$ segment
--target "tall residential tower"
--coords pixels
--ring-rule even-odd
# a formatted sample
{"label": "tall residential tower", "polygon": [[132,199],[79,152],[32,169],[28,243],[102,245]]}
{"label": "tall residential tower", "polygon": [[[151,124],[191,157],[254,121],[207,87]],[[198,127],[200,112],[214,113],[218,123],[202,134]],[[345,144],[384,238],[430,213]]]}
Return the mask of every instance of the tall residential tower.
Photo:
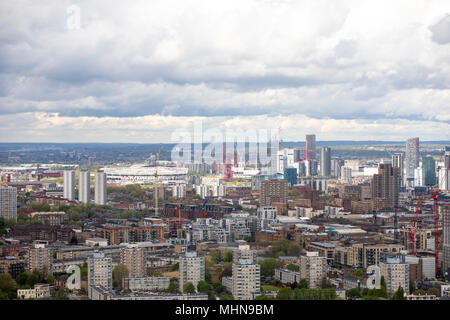
{"label": "tall residential tower", "polygon": [[63,196],[64,198],[70,200],[75,200],[75,172],[70,170],[65,170],[63,176],[64,181]]}

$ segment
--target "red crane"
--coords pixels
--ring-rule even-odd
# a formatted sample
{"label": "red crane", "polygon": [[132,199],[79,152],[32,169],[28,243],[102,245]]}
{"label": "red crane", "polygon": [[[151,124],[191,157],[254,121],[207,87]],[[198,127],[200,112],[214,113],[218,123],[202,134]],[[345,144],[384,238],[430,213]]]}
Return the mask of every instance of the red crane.
{"label": "red crane", "polygon": [[233,179],[233,173],[231,167],[231,166],[228,162],[227,164],[226,149],[226,142],[223,142],[223,157],[224,173],[223,180],[226,181],[232,181]]}
{"label": "red crane", "polygon": [[413,225],[413,229],[411,231],[411,227],[409,230],[409,234],[410,240],[412,244],[412,254],[415,255],[416,243],[416,228],[419,215],[420,207],[421,194],[419,194],[415,212],[415,216]]}
{"label": "red crane", "polygon": [[[429,199],[433,199],[434,203],[434,226],[435,248],[435,273],[437,279],[439,276],[439,241],[438,226],[439,218],[438,205],[438,201],[439,189],[434,189],[431,184],[430,187],[432,194]],[[439,185],[443,185],[441,183],[447,179],[448,172],[450,169],[450,162],[447,168],[446,167],[445,173],[439,184]]]}
{"label": "red crane", "polygon": [[438,198],[439,190],[435,191],[431,185],[430,186],[432,194],[429,199],[433,199],[434,203],[434,227],[435,247],[435,275],[437,279],[439,276],[439,253],[438,249],[439,245],[438,222],[439,220],[438,203]]}

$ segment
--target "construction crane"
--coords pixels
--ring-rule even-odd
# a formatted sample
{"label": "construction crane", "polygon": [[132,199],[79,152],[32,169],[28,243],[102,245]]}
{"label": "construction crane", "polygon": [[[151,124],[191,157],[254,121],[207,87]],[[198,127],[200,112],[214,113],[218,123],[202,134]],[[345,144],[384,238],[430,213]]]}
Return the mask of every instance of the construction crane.
{"label": "construction crane", "polygon": [[415,211],[415,216],[413,224],[413,228],[408,230],[409,234],[410,241],[412,245],[412,254],[415,255],[416,243],[416,234],[417,220],[418,222],[420,208],[421,194],[419,193],[418,199]]}
{"label": "construction crane", "polygon": [[158,175],[158,170],[156,166],[155,168],[155,182],[156,182],[154,194],[155,198],[155,216],[158,216],[158,200],[159,196],[160,182],[160,178]]}
{"label": "construction crane", "polygon": [[[434,226],[435,248],[435,275],[437,279],[439,276],[439,235],[438,230],[439,216],[438,203],[439,189],[434,189],[432,185],[430,185],[430,189],[432,194],[429,199],[432,199],[434,203]],[[446,167],[445,173],[438,185],[439,186],[446,180],[448,175],[448,171],[450,170],[450,162],[447,168]]]}
{"label": "construction crane", "polygon": [[156,159],[157,158],[156,160],[158,161],[160,160],[160,156],[163,150],[162,142],[161,144],[160,142],[160,147],[158,153],[157,151],[157,155]]}
{"label": "construction crane", "polygon": [[438,200],[439,190],[435,191],[431,185],[430,186],[430,187],[432,194],[429,199],[432,199],[434,203],[434,227],[435,249],[435,275],[437,279],[439,275],[439,244],[438,223],[439,219],[438,204]]}

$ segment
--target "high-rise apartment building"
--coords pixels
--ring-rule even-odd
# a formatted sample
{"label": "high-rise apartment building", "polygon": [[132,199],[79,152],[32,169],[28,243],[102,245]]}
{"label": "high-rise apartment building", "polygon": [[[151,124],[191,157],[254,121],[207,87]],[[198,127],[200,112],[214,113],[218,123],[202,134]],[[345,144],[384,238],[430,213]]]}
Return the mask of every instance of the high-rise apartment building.
{"label": "high-rise apartment building", "polygon": [[441,206],[442,213],[443,235],[443,273],[448,272],[446,273],[450,274],[450,205],[446,204],[448,205],[445,205]]}
{"label": "high-rise apartment building", "polygon": [[195,185],[196,194],[200,196],[201,198],[205,198],[205,197],[209,196],[209,186],[205,184]]}
{"label": "high-rise apartment building", "polygon": [[392,156],[392,167],[397,168],[399,168],[400,176],[400,180],[401,186],[404,186],[404,155],[401,153],[394,153]]}
{"label": "high-rise apartment building", "polygon": [[435,185],[436,181],[436,170],[435,161],[432,157],[428,156],[422,158],[422,167],[424,171],[424,185]]}
{"label": "high-rise apartment building", "polygon": [[315,134],[310,134],[312,135],[306,135],[306,160],[316,160],[316,138]]}
{"label": "high-rise apartment building", "polygon": [[269,206],[273,203],[282,203],[286,204],[287,200],[288,182],[284,180],[265,180],[260,183],[260,206]]}
{"label": "high-rise apartment building", "polygon": [[191,282],[197,289],[198,282],[204,280],[205,280],[205,262],[204,257],[199,257],[196,252],[186,252],[185,255],[180,257],[179,266],[179,290],[183,293],[183,288],[186,283]]}
{"label": "high-rise apartment building", "polygon": [[53,256],[51,248],[46,247],[46,244],[36,243],[34,246],[28,249],[28,255],[27,268],[29,272],[34,272],[32,271],[37,270],[46,274],[51,273],[52,267]]}
{"label": "high-rise apartment building", "polygon": [[106,205],[107,197],[107,177],[105,172],[96,172],[95,177],[95,204],[102,205]]}
{"label": "high-rise apartment building", "polygon": [[399,201],[400,177],[400,168],[393,168],[391,164],[380,163],[378,169],[378,174],[373,174],[372,185],[372,197],[374,204],[376,208],[394,208],[398,207]]}
{"label": "high-rise apartment building", "polygon": [[426,186],[425,185],[425,171],[423,168],[419,167],[414,169],[414,187]]}
{"label": "high-rise apartment building", "polygon": [[406,142],[405,163],[405,177],[406,179],[410,179],[414,178],[414,169],[418,167],[419,167],[420,156],[419,149],[419,139],[417,136],[416,138],[412,138],[407,140]]}
{"label": "high-rise apartment building", "polygon": [[234,263],[238,263],[240,259],[248,259],[250,260],[254,263],[256,263],[257,251],[255,250],[251,250],[249,245],[239,245],[239,247],[238,248],[233,250],[233,261]]}
{"label": "high-rise apartment building", "polygon": [[146,261],[145,256],[144,249],[138,246],[138,244],[130,244],[125,248],[121,249],[120,259],[121,263],[127,267],[128,271],[128,276],[133,278],[138,277],[142,277],[146,275]]}
{"label": "high-rise apartment building", "polygon": [[321,151],[320,170],[321,176],[330,176],[331,174],[331,149],[328,147],[324,147],[320,149],[322,150]]}
{"label": "high-rise apartment building", "polygon": [[7,186],[0,186],[0,217],[3,217],[5,219],[12,219],[17,221],[17,190],[15,187]]}
{"label": "high-rise apartment building", "polygon": [[352,182],[352,169],[347,167],[341,167],[341,174],[340,181],[345,184],[353,183]]}
{"label": "high-rise apartment building", "polygon": [[439,189],[444,190],[450,190],[450,148],[448,145],[446,148],[445,146],[444,161],[444,167],[439,169],[438,176],[439,185]]}
{"label": "high-rise apartment building", "polygon": [[107,289],[112,289],[112,258],[106,257],[104,253],[94,252],[92,256],[88,258],[88,287],[94,286],[98,286],[103,287]]}
{"label": "high-rise apartment building", "polygon": [[318,174],[318,161],[316,160],[307,160],[302,162],[305,166],[305,175],[308,176],[314,176]]}
{"label": "high-rise apartment building", "polygon": [[319,288],[322,280],[326,275],[328,269],[327,264],[327,257],[319,256],[319,252],[315,251],[309,251],[304,255],[300,255],[298,262],[300,268],[299,272],[302,279],[306,279],[310,288]]}
{"label": "high-rise apartment building", "polygon": [[71,200],[75,200],[75,172],[70,170],[65,170],[63,174],[63,180],[64,178],[63,187],[63,197],[66,199]]}
{"label": "high-rise apartment building", "polygon": [[186,184],[182,183],[175,185],[172,190],[172,196],[175,198],[184,198],[186,195]]}
{"label": "high-rise apartment building", "polygon": [[296,184],[297,184],[298,175],[297,173],[297,169],[295,168],[285,168],[284,171],[284,180],[288,181],[288,183],[292,186]]}
{"label": "high-rise apartment building", "polygon": [[336,176],[334,177],[340,178],[341,176],[341,169],[344,163],[345,162],[341,159],[334,159],[332,160],[331,161],[331,175]]}
{"label": "high-rise apartment building", "polygon": [[244,259],[240,258],[233,262],[232,267],[232,280],[233,284],[232,288],[232,292],[234,299],[239,300],[253,300],[253,294],[260,292],[260,265],[252,259]]}
{"label": "high-rise apartment building", "polygon": [[88,204],[90,201],[90,172],[88,171],[81,171],[79,172],[78,191],[78,200],[83,203]]}
{"label": "high-rise apartment building", "polygon": [[409,278],[410,270],[409,272],[410,265],[405,260],[405,255],[401,254],[381,254],[380,257],[381,261],[380,263],[381,275],[385,278],[387,292],[392,295],[401,287],[402,287],[405,293],[409,295]]}

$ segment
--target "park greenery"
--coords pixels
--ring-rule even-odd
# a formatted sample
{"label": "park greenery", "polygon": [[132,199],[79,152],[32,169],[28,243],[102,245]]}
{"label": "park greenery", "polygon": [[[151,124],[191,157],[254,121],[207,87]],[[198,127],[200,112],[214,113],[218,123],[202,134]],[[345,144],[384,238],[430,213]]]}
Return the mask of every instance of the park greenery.
{"label": "park greenery", "polygon": [[119,264],[115,266],[112,272],[113,280],[113,287],[114,287],[120,290],[122,289],[122,279],[128,276],[129,272],[127,268],[124,264]]}
{"label": "park greenery", "polygon": [[296,289],[288,288],[283,288],[278,291],[276,298],[278,300],[336,300],[336,292],[334,288],[326,289],[316,288],[312,289],[302,288],[294,288]]}
{"label": "park greenery", "polygon": [[282,240],[273,242],[271,248],[271,252],[273,257],[286,256],[297,256],[301,253],[302,249],[298,243],[285,239]]}

